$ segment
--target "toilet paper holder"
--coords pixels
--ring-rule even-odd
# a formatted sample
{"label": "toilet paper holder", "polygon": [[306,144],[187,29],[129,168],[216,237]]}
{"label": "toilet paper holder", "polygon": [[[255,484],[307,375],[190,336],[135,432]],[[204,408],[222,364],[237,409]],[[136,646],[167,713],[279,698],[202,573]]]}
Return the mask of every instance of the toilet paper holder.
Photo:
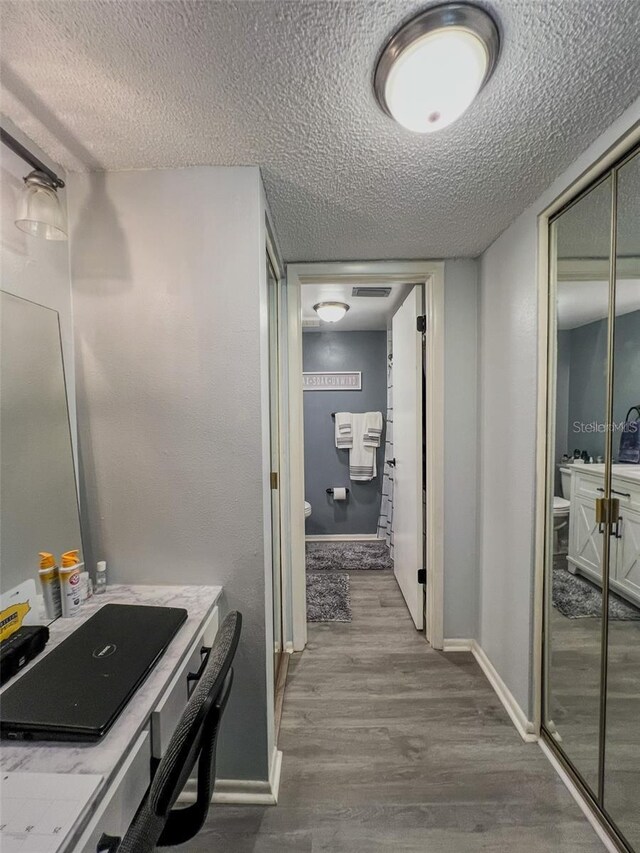
{"label": "toilet paper holder", "polygon": [[[332,488],[327,488],[326,491],[327,494],[332,495],[334,494],[334,489]],[[346,488],[346,493],[348,496],[350,492],[349,488]]]}

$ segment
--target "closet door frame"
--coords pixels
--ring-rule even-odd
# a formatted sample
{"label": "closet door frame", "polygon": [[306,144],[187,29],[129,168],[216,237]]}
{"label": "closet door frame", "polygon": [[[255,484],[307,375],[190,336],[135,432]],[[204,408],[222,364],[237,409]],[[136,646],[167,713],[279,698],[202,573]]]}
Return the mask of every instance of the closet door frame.
{"label": "closet door frame", "polygon": [[[599,739],[599,783],[597,793],[589,789],[566,756],[543,726],[545,697],[546,650],[544,640],[547,611],[545,604],[545,575],[550,537],[548,529],[547,507],[548,493],[555,471],[548,437],[554,434],[555,407],[552,395],[555,391],[556,342],[554,338],[555,322],[551,312],[555,310],[555,259],[552,255],[552,223],[559,215],[585,196],[612,173],[612,202],[609,277],[609,368],[607,406],[607,419],[612,419],[614,390],[613,379],[613,354],[615,323],[617,208],[617,175],[620,168],[636,154],[640,139],[640,121],[594,163],[584,172],[538,216],[538,401],[536,471],[535,577],[534,623],[534,673],[535,729],[548,756],[581,797],[592,818],[621,851],[630,850],[602,809],[604,773],[604,748],[606,736],[606,689],[601,691],[601,721]],[[606,686],[607,664],[608,606],[603,608],[601,667],[601,687]],[[605,483],[611,488],[612,434],[608,430]],[[602,601],[608,601],[609,560],[603,571]]]}

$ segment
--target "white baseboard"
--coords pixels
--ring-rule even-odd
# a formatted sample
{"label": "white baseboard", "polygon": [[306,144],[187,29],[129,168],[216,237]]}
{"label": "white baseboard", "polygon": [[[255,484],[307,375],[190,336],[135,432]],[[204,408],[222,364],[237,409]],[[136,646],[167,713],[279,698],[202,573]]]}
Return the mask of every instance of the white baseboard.
{"label": "white baseboard", "polygon": [[619,853],[619,849],[608,835],[595,816],[584,797],[562,765],[544,741],[539,738],[539,746],[560,777],[573,798],[576,802],[609,853]]}
{"label": "white baseboard", "polygon": [[534,724],[530,721],[484,651],[475,639],[444,639],[443,652],[451,652],[470,651],[474,656],[480,667],[499,698],[518,732],[525,742],[538,742]]}
{"label": "white baseboard", "polygon": [[474,643],[476,641],[469,639],[457,639],[443,639],[443,647],[442,651],[447,652],[472,652]]}
{"label": "white baseboard", "polygon": [[[278,800],[282,761],[282,752],[275,749],[271,765],[269,781],[259,780],[216,779],[214,791],[211,802],[215,804],[262,805],[276,805]],[[196,799],[197,784],[195,779],[189,779],[178,801],[182,803],[193,803]]]}
{"label": "white baseboard", "polygon": [[304,537],[307,542],[327,542],[331,541],[338,542],[361,541],[385,541],[384,539],[377,536],[377,534],[339,534],[335,535],[308,535]]}

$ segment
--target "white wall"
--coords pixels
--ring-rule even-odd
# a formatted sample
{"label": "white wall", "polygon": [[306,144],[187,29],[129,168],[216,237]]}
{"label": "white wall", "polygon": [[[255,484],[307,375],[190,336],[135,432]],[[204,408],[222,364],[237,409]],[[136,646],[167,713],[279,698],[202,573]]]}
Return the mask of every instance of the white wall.
{"label": "white wall", "polygon": [[268,504],[268,409],[267,332],[264,201],[257,168],[201,168],[69,176],[72,275],[75,318],[78,417],[83,519],[91,562],[106,558],[111,582],[223,584],[227,606],[243,612],[244,624],[233,691],[221,734],[218,775],[225,778],[266,780],[272,745],[272,654],[266,643],[271,631],[269,602],[270,548],[265,509]]}
{"label": "white wall", "polygon": [[[18,196],[23,186],[23,177],[32,171],[31,167],[4,145],[0,145],[0,266],[2,273],[1,289],[58,311],[59,316],[73,438],[75,442],[75,387],[72,304],[69,270],[69,258],[68,243],[63,241],[48,241],[27,235],[15,226]],[[2,124],[5,129],[62,178],[66,179],[65,173],[42,152],[6,118],[2,116]],[[61,206],[66,207],[66,190],[58,190]]]}
{"label": "white wall", "polygon": [[481,258],[480,295],[480,483],[479,492],[480,532],[479,536],[480,560],[479,642],[524,711],[533,717],[533,670],[534,495],[535,491],[537,344],[537,215],[640,118],[639,99],[582,155],[489,248]]}
{"label": "white wall", "polygon": [[445,261],[445,371],[444,526],[444,635],[446,639],[476,637],[478,620],[477,486],[478,342],[478,262],[470,259]]}

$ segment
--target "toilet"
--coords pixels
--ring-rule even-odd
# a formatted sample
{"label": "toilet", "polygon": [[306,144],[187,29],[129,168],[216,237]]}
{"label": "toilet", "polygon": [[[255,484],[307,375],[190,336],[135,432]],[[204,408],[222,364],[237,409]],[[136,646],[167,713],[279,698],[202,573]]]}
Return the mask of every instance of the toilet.
{"label": "toilet", "polygon": [[312,509],[311,505],[308,501],[304,501],[304,517],[307,518],[311,515]]}
{"label": "toilet", "polygon": [[561,477],[562,497],[554,495],[553,503],[554,554],[559,554],[559,531],[564,528],[568,524],[570,512],[571,482],[571,473],[568,467],[564,466],[560,468]]}

